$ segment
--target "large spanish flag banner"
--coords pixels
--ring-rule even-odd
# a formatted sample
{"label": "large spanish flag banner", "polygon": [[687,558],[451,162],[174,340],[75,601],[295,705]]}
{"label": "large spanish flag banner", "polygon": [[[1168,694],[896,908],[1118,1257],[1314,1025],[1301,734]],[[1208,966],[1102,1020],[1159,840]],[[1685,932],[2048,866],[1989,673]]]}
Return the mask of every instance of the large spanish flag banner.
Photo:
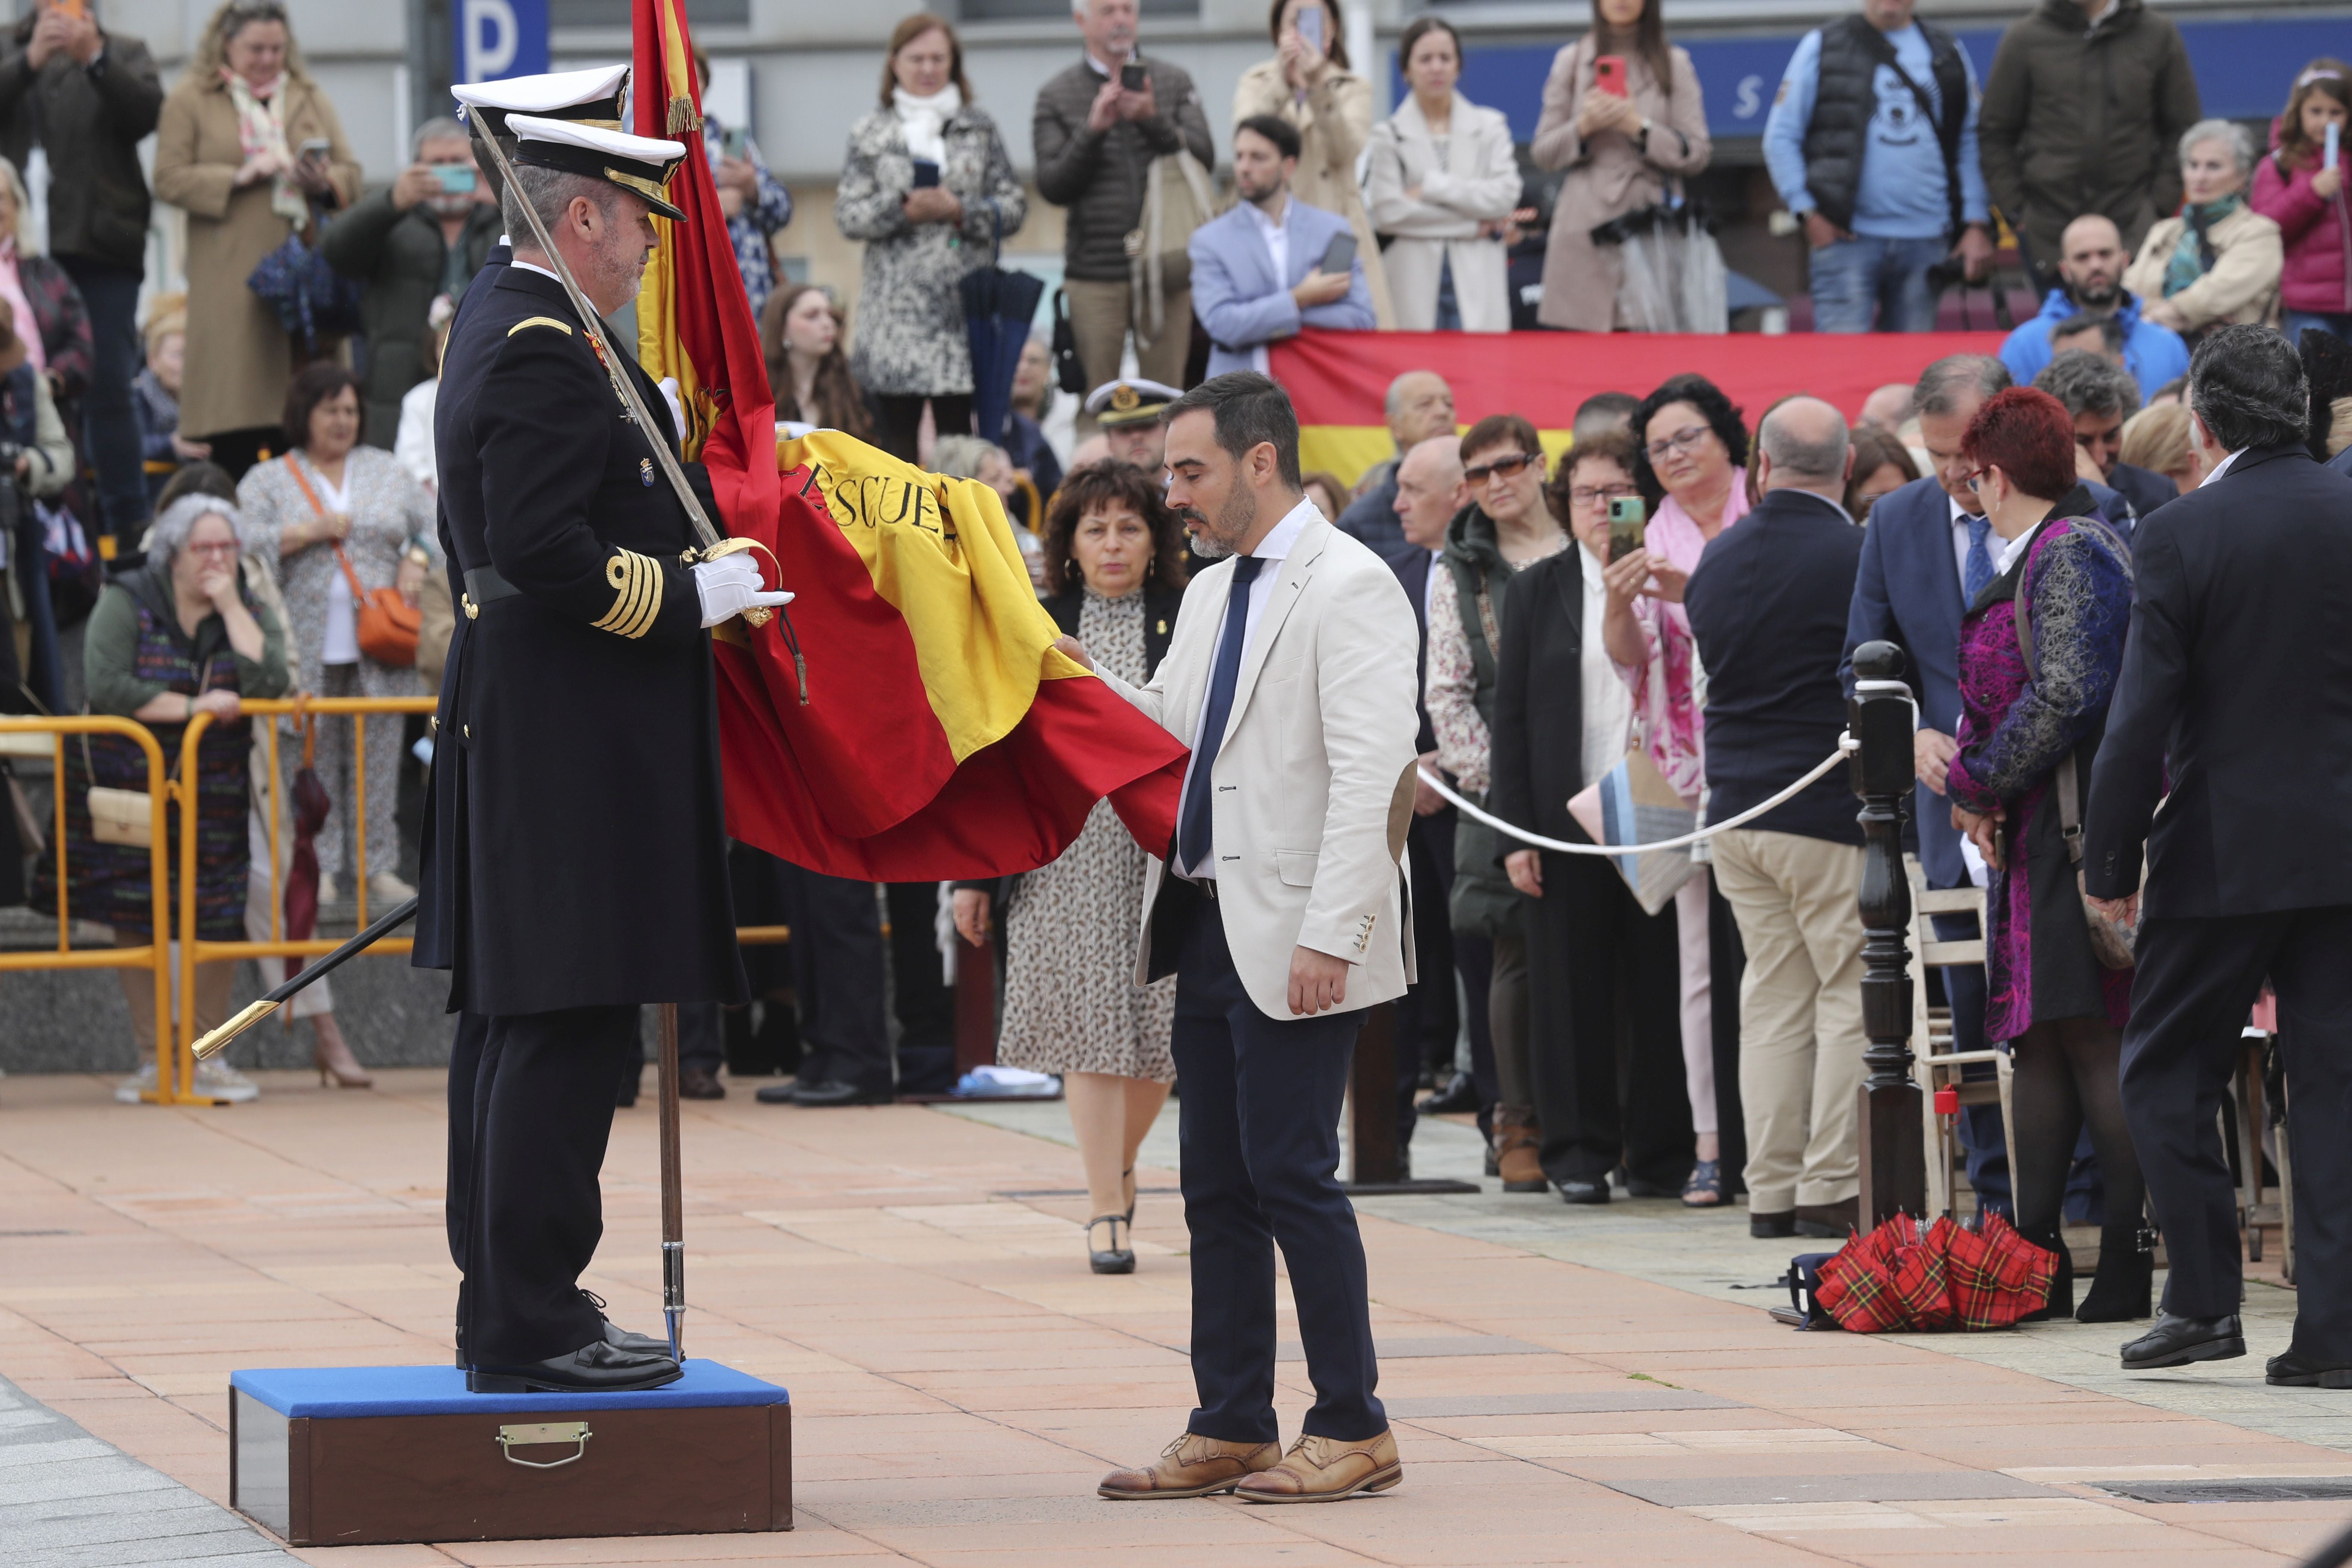
{"label": "large spanish flag banner", "polygon": [[1395,376],[1412,370],[1435,371],[1449,382],[1463,425],[1496,413],[1517,412],[1535,423],[1551,457],[1566,449],[1577,405],[1594,394],[1617,390],[1641,396],[1673,374],[1696,371],[1717,384],[1753,423],[1771,402],[1792,392],[1818,395],[1854,417],[1871,391],[1891,382],[1911,383],[1931,361],[1954,353],[1997,353],[2002,334],[1985,332],[1921,334],[1675,335],[1538,332],[1500,334],[1309,331],[1272,345],[1271,373],[1291,395],[1302,427],[1302,467],[1328,471],[1352,484],[1364,469],[1394,455],[1383,409],[1385,391]]}
{"label": "large spanish flag banner", "polygon": [[1057,858],[1106,796],[1140,846],[1161,853],[1173,834],[1185,748],[1053,647],[1059,631],[1038,603],[996,492],[975,481],[934,477],[835,431],[776,444],[772,398],[747,299],[700,142],[699,90],[682,0],[635,0],[635,123],[638,133],[685,140],[691,149],[669,191],[687,220],[668,225],[637,300],[640,361],[655,377],[677,376],[689,414],[688,453],[709,467],[724,531],[761,545],[798,598],[783,619],[756,628],[730,621],[717,634],[717,679],[729,832],[742,841],[826,875],[893,881],[992,876],[1032,869]]}

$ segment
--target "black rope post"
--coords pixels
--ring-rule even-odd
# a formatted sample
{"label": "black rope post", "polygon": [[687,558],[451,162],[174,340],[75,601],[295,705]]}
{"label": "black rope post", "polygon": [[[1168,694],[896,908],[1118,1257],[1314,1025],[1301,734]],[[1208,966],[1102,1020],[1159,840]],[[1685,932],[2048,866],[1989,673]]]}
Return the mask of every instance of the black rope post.
{"label": "black rope post", "polygon": [[1859,1220],[1865,1232],[1898,1213],[1919,1216],[1927,1205],[1922,1106],[1910,1041],[1914,1006],[1907,938],[1911,914],[1910,886],[1902,859],[1901,827],[1915,780],[1916,703],[1903,677],[1905,658],[1895,644],[1880,641],[1864,644],[1854,652],[1855,692],[1849,701],[1849,728],[1858,745],[1851,763],[1852,787],[1864,803],[1858,817],[1865,839],[1859,907],[1865,935],[1861,988],[1868,1076],[1858,1092]]}

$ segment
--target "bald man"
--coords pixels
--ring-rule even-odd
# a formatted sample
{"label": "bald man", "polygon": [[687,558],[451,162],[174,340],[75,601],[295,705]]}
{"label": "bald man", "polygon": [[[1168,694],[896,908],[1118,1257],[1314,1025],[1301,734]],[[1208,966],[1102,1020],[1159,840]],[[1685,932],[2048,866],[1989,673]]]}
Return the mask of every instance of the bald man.
{"label": "bald man", "polygon": [[1390,560],[1392,564],[1410,556],[1412,549],[1400,531],[1396,473],[1403,454],[1428,439],[1457,434],[1454,401],[1449,384],[1433,371],[1408,371],[1390,384],[1385,400],[1385,418],[1399,457],[1372,468],[1359,485],[1357,499],[1335,521],[1339,527]]}
{"label": "bald man", "polygon": [[1913,401],[1914,390],[1908,382],[1884,384],[1876,389],[1865,399],[1858,421],[1859,426],[1874,427],[1897,437],[1914,412]]}
{"label": "bald man", "polygon": [[[1860,985],[1864,936],[1857,904],[1863,865],[1862,835],[1843,770],[1833,770],[1790,801],[1713,841],[1716,883],[1735,913],[1748,960],[1741,996],[1739,1085],[1745,1118],[1751,1235],[1843,1237],[1857,1217],[1856,1090],[1864,1077]],[[1804,395],[1778,405],[1760,425],[1754,460],[1761,502],[1709,544],[1685,586],[1685,605],[1709,686],[1705,736],[1709,822],[1727,820],[1769,798],[1835,751],[1847,717],[1838,669],[1864,533],[1839,503],[1853,459],[1848,429],[1837,409]]]}
{"label": "bald man", "polygon": [[2141,302],[2122,287],[2122,279],[2132,257],[2116,225],[2105,216],[2091,215],[2074,219],[2063,230],[2057,269],[2062,283],[2049,293],[2038,315],[2020,324],[2004,342],[2000,356],[2016,384],[2029,384],[2053,358],[2053,332],[2060,325],[2079,316],[2115,321],[2124,332],[2124,364],[2138,384],[2144,400],[2167,383],[2187,374],[2189,352],[2177,331],[2141,319]]}

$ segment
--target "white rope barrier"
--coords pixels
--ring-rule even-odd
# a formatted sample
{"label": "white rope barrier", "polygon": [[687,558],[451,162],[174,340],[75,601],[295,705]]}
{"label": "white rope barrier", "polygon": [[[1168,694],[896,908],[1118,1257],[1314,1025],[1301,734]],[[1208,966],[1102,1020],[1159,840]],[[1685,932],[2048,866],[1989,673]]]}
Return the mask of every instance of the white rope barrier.
{"label": "white rope barrier", "polygon": [[1734,816],[1668,840],[1635,845],[1609,846],[1565,842],[1542,837],[1499,819],[1460,795],[1425,768],[1417,769],[1419,779],[1458,809],[1487,826],[1535,847],[1565,854],[1614,857],[1686,847],[1748,822],[1788,802],[1844,761],[1860,744],[1849,731],[1842,735],[1837,749],[1810,772],[1777,794]]}

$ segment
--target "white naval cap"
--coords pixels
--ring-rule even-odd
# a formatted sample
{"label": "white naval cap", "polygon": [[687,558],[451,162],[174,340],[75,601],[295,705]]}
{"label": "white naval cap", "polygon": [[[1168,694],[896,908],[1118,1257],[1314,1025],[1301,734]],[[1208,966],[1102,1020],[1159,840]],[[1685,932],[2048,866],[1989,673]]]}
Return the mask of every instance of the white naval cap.
{"label": "white naval cap", "polygon": [[622,130],[621,101],[631,69],[627,63],[568,71],[507,78],[499,80],[456,85],[450,89],[465,112],[478,111],[488,128],[499,131],[509,114],[523,114],[596,125],[617,131]]}
{"label": "white naval cap", "polygon": [[681,220],[685,215],[666,197],[666,183],[688,152],[681,142],[643,137],[580,121],[513,113],[508,116],[505,129],[518,139],[518,164],[560,170],[605,181],[643,197],[656,213],[673,220]]}
{"label": "white naval cap", "polygon": [[1085,412],[1097,416],[1098,426],[1111,427],[1157,420],[1166,406],[1182,395],[1180,390],[1152,380],[1139,377],[1113,381],[1095,389],[1085,401]]}

